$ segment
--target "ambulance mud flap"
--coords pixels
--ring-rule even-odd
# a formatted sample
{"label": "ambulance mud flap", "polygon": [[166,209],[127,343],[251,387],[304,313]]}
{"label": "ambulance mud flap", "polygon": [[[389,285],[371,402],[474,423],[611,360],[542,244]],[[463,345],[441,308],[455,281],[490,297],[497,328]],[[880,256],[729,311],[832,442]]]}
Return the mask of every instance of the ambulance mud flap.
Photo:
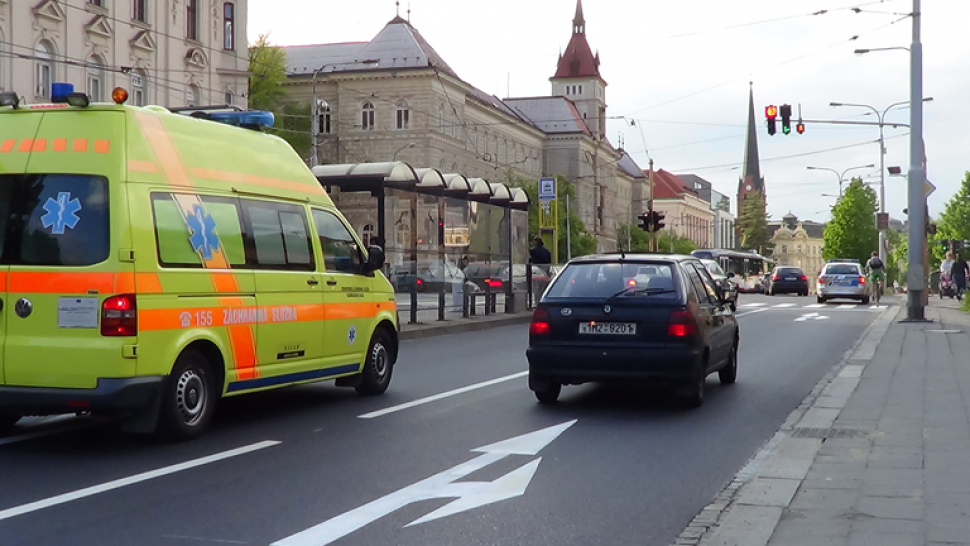
{"label": "ambulance mud flap", "polygon": [[335,386],[340,387],[351,387],[355,388],[359,386],[362,380],[362,373],[357,373],[352,375],[338,378],[335,381]]}
{"label": "ambulance mud flap", "polygon": [[156,389],[152,395],[150,402],[146,407],[130,417],[123,422],[121,427],[123,432],[131,434],[153,434],[156,430],[158,426],[159,416],[163,395],[162,389]]}

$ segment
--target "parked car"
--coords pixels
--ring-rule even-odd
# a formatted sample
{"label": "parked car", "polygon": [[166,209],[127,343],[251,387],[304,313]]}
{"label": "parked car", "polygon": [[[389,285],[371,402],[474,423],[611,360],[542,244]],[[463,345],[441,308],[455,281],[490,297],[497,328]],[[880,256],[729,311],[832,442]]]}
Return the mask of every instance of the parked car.
{"label": "parked car", "polygon": [[446,261],[436,260],[425,266],[419,267],[417,274],[412,272],[412,261],[390,267],[388,277],[397,292],[409,292],[413,283],[418,292],[437,293],[443,288],[445,292],[451,292],[454,285],[462,285],[465,281],[465,276],[455,263]]}
{"label": "parked car", "polygon": [[868,285],[860,264],[856,261],[840,260],[830,260],[823,268],[819,275],[817,285],[817,303],[825,303],[828,299],[841,298],[855,299],[864,304],[868,304],[870,299]]}
{"label": "parked car", "polygon": [[[477,285],[480,290],[489,289],[493,292],[497,291],[502,292],[509,281],[509,269],[508,262],[476,262],[468,264],[464,271],[466,278]],[[513,291],[522,292],[526,291],[528,279],[526,275],[528,264],[512,264],[512,275]],[[549,283],[549,273],[542,268],[548,266],[531,265],[531,272],[534,285],[540,284],[544,286]]]}
{"label": "parked car", "polygon": [[809,282],[806,275],[801,268],[789,266],[779,266],[774,268],[770,275],[767,293],[772,296],[782,293],[795,293],[802,296],[807,296],[809,292]]}
{"label": "parked car", "polygon": [[738,291],[737,284],[732,281],[735,276],[734,272],[726,274],[716,260],[702,259],[700,260],[715,281],[717,283],[723,287],[723,291],[724,299],[729,302],[732,311],[736,311],[738,299]]}
{"label": "parked car", "polygon": [[703,404],[707,375],[717,371],[722,384],[734,383],[737,375],[738,323],[719,286],[698,259],[686,256],[647,254],[597,255],[573,259],[555,278],[534,312],[530,328],[529,346],[526,353],[529,363],[529,386],[541,403],[553,403],[559,398],[562,386],[590,382],[654,382],[671,386],[691,407]]}

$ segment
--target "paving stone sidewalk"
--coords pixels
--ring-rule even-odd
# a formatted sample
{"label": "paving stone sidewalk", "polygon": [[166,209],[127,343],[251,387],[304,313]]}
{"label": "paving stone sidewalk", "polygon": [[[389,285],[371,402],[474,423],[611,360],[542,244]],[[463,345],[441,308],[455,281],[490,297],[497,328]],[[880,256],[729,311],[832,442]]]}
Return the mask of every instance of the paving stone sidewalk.
{"label": "paving stone sidewalk", "polygon": [[[937,546],[970,544],[970,320],[954,300],[933,299],[925,310],[929,323],[900,323],[907,313],[903,302],[879,319],[826,384],[803,413],[796,412],[760,455],[763,460],[750,463],[742,485],[733,492],[722,513],[701,534],[699,543],[704,546],[828,546]],[[696,543],[682,535],[677,544]]]}

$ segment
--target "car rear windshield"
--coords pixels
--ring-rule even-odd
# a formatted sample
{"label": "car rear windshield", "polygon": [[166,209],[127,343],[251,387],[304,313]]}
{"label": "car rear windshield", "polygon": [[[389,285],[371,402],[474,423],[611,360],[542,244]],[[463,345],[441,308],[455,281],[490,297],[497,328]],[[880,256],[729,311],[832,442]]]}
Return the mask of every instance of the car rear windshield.
{"label": "car rear windshield", "polygon": [[545,295],[543,299],[572,298],[588,298],[599,299],[613,297],[641,297],[672,298],[676,297],[672,265],[668,263],[581,263],[568,265],[558,276]]}
{"label": "car rear windshield", "polygon": [[108,180],[100,176],[64,174],[30,174],[26,175],[0,175],[0,265],[82,266],[99,263],[107,259],[109,247]]}
{"label": "car rear windshield", "polygon": [[802,275],[803,273],[801,269],[797,268],[778,268],[778,275]]}
{"label": "car rear windshield", "polygon": [[824,274],[859,274],[859,267],[852,265],[829,265],[825,270]]}

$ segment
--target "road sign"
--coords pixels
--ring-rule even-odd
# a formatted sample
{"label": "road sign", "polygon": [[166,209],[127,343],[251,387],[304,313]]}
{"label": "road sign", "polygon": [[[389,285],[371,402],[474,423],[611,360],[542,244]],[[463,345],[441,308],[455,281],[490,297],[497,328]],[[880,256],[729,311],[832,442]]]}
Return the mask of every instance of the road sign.
{"label": "road sign", "polygon": [[557,196],[556,187],[556,178],[542,178],[539,182],[539,200],[555,200]]}
{"label": "road sign", "polygon": [[925,180],[924,183],[924,197],[929,197],[936,189],[936,188],[929,180]]}
{"label": "road sign", "polygon": [[271,546],[325,546],[361,528],[374,521],[410,504],[431,499],[455,498],[455,500],[412,522],[406,526],[417,525],[489,504],[523,495],[543,458],[537,458],[491,482],[463,482],[457,481],[511,455],[534,456],[577,421],[573,420],[472,450],[482,455],[406,487],[367,504],[326,521],[316,526],[276,542]]}

